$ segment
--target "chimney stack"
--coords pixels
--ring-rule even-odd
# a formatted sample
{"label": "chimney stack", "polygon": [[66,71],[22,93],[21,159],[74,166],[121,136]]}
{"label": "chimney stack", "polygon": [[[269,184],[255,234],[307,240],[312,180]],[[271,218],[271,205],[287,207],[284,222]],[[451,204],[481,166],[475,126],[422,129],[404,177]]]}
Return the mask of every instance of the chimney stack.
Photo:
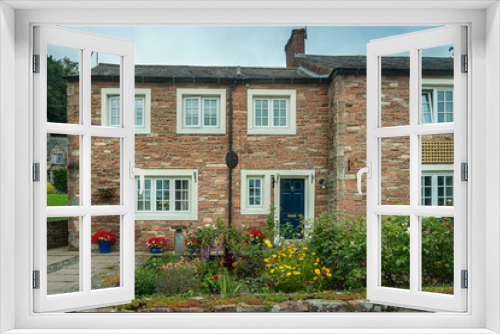
{"label": "chimney stack", "polygon": [[305,40],[307,37],[307,32],[306,28],[301,28],[299,29],[293,29],[290,37],[288,41],[285,46],[286,60],[286,67],[288,68],[293,67],[295,60],[295,54],[305,54]]}

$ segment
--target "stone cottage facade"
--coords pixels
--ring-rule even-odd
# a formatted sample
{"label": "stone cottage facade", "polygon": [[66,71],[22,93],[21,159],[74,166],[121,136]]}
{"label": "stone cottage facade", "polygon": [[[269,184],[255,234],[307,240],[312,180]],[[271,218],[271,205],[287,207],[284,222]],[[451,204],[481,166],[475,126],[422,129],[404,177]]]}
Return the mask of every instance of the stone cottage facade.
{"label": "stone cottage facade", "polygon": [[[136,250],[147,250],[146,241],[152,236],[166,237],[171,250],[174,244],[174,226],[183,226],[185,233],[221,218],[224,222],[249,228],[264,228],[271,206],[276,208],[275,218],[282,223],[301,224],[300,215],[309,223],[322,212],[333,210],[364,214],[366,208],[365,197],[356,193],[356,172],[365,165],[366,149],[366,58],[359,56],[314,56],[305,54],[306,29],[295,29],[285,47],[287,68],[167,66],[136,65],[136,98],[135,102],[136,142],[136,166],[146,172],[146,189],[143,195],[136,194]],[[117,204],[119,200],[119,140],[111,138],[92,138],[92,205]],[[404,203],[409,195],[409,139],[395,138],[382,144],[384,204]],[[92,125],[119,126],[119,65],[100,64],[92,69]],[[402,125],[408,122],[408,59],[403,56],[384,60],[383,89],[384,120],[389,125]],[[438,184],[450,182],[446,178],[453,155],[452,135],[422,139],[427,148],[422,154],[429,177],[423,176],[423,194],[430,195],[428,205],[450,205],[450,197],[442,196]],[[441,105],[438,96],[452,92],[453,61],[445,58],[423,59],[424,75],[429,84],[421,93],[431,109]],[[68,78],[68,121],[75,117],[79,99],[78,82]],[[106,229],[119,234],[119,217],[95,217],[92,224],[92,231]],[[78,197],[78,172],[69,172],[70,197]],[[78,241],[78,224],[70,222],[70,248],[76,248]],[[228,167],[228,156],[239,162],[233,168]],[[68,138],[73,153],[77,145],[76,138]],[[438,111],[432,109],[429,113],[437,119]]]}

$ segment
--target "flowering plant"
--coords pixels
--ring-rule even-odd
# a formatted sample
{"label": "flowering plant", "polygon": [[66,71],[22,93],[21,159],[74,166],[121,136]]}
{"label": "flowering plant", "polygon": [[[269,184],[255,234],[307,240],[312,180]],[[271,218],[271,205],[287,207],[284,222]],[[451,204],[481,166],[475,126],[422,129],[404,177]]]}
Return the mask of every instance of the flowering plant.
{"label": "flowering plant", "polygon": [[167,242],[165,238],[159,237],[152,237],[148,240],[147,244],[151,250],[152,247],[153,248],[157,248],[164,249],[166,248]]}
{"label": "flowering plant", "polygon": [[114,233],[112,233],[105,231],[97,231],[92,237],[91,242],[97,244],[101,242],[105,242],[112,243],[114,244],[117,240],[117,238]]}
{"label": "flowering plant", "polygon": [[196,239],[194,238],[186,238],[184,242],[185,242],[185,246],[186,246],[190,248],[194,248],[197,244]]}
{"label": "flowering plant", "polygon": [[243,240],[246,243],[263,243],[265,237],[266,237],[264,233],[263,234],[261,230],[256,230],[254,229],[249,232],[248,232],[244,235],[248,238]]}

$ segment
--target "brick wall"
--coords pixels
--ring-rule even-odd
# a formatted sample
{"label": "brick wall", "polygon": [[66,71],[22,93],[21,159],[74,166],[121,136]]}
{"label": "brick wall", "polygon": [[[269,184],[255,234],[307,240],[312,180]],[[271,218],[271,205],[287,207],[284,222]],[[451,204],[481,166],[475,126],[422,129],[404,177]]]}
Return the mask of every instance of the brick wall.
{"label": "brick wall", "polygon": [[[240,205],[241,169],[314,169],[316,173],[315,181],[328,176],[328,149],[330,132],[328,125],[330,121],[328,89],[328,84],[276,84],[249,84],[248,88],[240,84],[233,89],[233,150],[239,154],[239,165],[233,170],[233,224],[245,223],[253,228],[265,227],[266,215],[240,215]],[[224,160],[228,150],[228,129],[225,135],[176,134],[176,88],[219,88],[228,89],[228,85],[206,84],[137,83],[135,88],[151,88],[151,134],[136,134],[136,166],[143,169],[198,169],[198,221],[136,221],[136,250],[147,250],[146,241],[152,236],[162,236],[167,238],[169,248],[173,249],[175,233],[169,227],[177,225],[187,226],[188,231],[208,223],[214,223],[219,216],[227,223],[228,189],[228,170]],[[292,136],[288,135],[247,135],[247,88],[256,89],[296,89],[297,101],[297,135]],[[117,204],[119,196],[118,170],[118,152],[119,146],[116,139],[96,139],[92,139],[92,205]],[[118,87],[116,83],[104,82],[92,82],[92,124],[100,124],[101,110],[101,89]],[[97,217],[93,219],[92,234],[96,230],[106,228],[119,235],[119,225],[109,218]],[[327,190],[322,189],[316,181],[315,215],[327,209]],[[77,173],[70,173],[70,201],[79,192]],[[76,89],[68,87],[69,110],[75,111],[78,98]],[[74,248],[78,245],[78,226],[75,221],[70,227],[70,243]],[[104,188],[115,188],[115,197],[105,200],[97,191]],[[75,143],[70,141],[70,150]]]}

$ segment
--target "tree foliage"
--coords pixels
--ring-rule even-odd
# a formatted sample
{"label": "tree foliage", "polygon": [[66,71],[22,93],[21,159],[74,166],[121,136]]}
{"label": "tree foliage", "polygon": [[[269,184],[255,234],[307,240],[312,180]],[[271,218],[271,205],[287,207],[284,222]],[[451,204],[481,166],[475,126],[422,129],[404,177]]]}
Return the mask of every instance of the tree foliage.
{"label": "tree foliage", "polygon": [[56,59],[52,56],[48,56],[47,61],[47,122],[67,123],[67,81],[65,76],[73,75],[78,73],[78,63],[66,57],[60,59]]}

